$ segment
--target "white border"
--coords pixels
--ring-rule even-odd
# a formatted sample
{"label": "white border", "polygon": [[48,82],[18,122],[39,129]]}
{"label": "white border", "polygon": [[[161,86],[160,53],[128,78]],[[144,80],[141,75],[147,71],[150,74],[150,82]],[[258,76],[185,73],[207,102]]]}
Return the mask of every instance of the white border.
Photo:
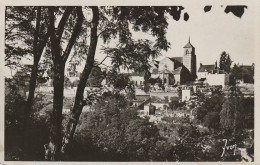
{"label": "white border", "polygon": [[[4,42],[5,14],[5,6],[97,6],[111,6],[115,5],[120,6],[159,6],[180,5],[184,6],[191,5],[223,5],[246,5],[250,7],[249,10],[253,9],[255,12],[255,39],[254,43],[255,47],[254,51],[255,67],[255,163],[229,162],[226,163],[222,162],[204,162],[206,163],[198,162],[166,162],[162,164],[194,164],[192,165],[208,164],[260,164],[260,144],[259,140],[260,134],[259,130],[260,124],[260,113],[258,110],[260,106],[260,99],[259,95],[260,87],[260,68],[259,64],[260,56],[260,0],[252,0],[248,1],[242,0],[219,0],[215,1],[211,0],[184,0],[180,1],[174,0],[113,0],[97,0],[87,1],[79,0],[75,1],[69,0],[65,0],[61,1],[57,0],[16,0],[9,0],[7,1],[1,1],[0,12],[1,12],[0,19],[0,53],[1,51],[0,60],[0,66],[2,67],[0,70],[0,89],[1,93],[0,98],[0,104],[1,108],[0,117],[0,164],[65,164],[86,164],[86,162],[31,162],[24,161],[20,162],[8,161],[4,161],[4,155],[3,151],[4,143],[4,78],[3,74],[4,58]],[[118,164],[123,162],[102,162],[104,164]],[[135,162],[135,164],[150,164],[150,162]],[[87,162],[89,164],[97,164],[102,163],[100,162]],[[124,162],[126,164],[131,164],[134,162]],[[163,162],[156,162],[152,164],[160,164]]]}

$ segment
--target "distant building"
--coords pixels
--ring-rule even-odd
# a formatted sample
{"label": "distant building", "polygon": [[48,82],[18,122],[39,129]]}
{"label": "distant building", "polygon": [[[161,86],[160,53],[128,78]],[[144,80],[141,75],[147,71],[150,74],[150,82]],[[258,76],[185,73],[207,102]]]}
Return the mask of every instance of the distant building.
{"label": "distant building", "polygon": [[136,86],[142,86],[144,82],[144,78],[145,72],[132,72],[134,73],[129,73],[130,77],[130,79],[134,82]]}
{"label": "distant building", "polygon": [[195,80],[196,76],[196,60],[195,49],[192,45],[189,39],[189,42],[183,47],[184,49],[184,53],[183,57],[175,57],[169,58],[171,57],[166,57],[160,61],[155,61],[153,62],[151,70],[150,70],[152,79],[153,78],[160,78],[164,84],[169,85],[179,84],[183,84],[187,82],[187,81],[191,81]]}
{"label": "distant building", "polygon": [[229,74],[225,72],[224,71],[219,69],[216,61],[215,65],[204,65],[200,63],[200,66],[198,70],[197,76],[199,81],[201,80],[205,82],[204,83],[209,85],[212,86],[216,86],[221,85],[223,87],[229,84]]}
{"label": "distant building", "polygon": [[144,112],[143,110],[144,114],[145,115],[154,115],[156,110],[156,107],[155,106],[151,104],[146,104],[148,105],[144,105]]}
{"label": "distant building", "polygon": [[[184,53],[183,57],[166,57],[163,59],[159,61],[154,60],[151,64],[151,68],[150,70],[151,76],[151,78],[159,78],[161,79],[163,84],[168,85],[184,84],[188,81],[192,81],[195,80],[196,76],[196,60],[195,49],[192,45],[189,39],[189,42],[183,47],[184,49]],[[126,72],[130,74],[130,76],[131,80],[135,82],[136,85],[143,85],[144,79],[144,72],[136,73],[129,73],[129,70],[122,68],[122,72],[120,69],[120,72],[124,73]]]}
{"label": "distant building", "polygon": [[187,101],[189,101],[191,97],[191,90],[189,89],[183,89],[182,92],[182,102]]}

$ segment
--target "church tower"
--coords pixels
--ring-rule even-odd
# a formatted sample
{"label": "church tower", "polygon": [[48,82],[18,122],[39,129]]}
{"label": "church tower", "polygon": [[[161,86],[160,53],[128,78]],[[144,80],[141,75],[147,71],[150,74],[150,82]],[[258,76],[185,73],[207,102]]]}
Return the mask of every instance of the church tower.
{"label": "church tower", "polygon": [[184,47],[183,46],[184,50],[183,65],[188,69],[191,75],[192,80],[195,80],[197,76],[196,75],[196,60],[195,49],[190,42],[190,38],[189,37],[189,41]]}

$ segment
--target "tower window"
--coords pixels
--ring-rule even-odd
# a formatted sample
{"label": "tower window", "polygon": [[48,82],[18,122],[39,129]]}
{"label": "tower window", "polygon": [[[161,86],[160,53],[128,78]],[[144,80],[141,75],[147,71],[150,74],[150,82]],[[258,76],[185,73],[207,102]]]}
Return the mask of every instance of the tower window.
{"label": "tower window", "polygon": [[187,48],[186,53],[187,54],[189,54],[189,50]]}

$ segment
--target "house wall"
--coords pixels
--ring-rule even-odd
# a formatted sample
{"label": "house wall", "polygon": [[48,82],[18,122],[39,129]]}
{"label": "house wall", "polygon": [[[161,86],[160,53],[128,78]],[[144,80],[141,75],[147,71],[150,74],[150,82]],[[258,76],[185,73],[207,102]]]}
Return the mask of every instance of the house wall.
{"label": "house wall", "polygon": [[229,83],[229,79],[227,74],[208,74],[206,78],[207,83],[210,85],[222,85],[222,87],[223,87]]}
{"label": "house wall", "polygon": [[191,91],[188,89],[183,89],[182,92],[182,101],[186,101],[190,100],[191,95]]}
{"label": "house wall", "polygon": [[159,77],[159,74],[151,74],[151,78],[154,78],[155,79]]}
{"label": "house wall", "polygon": [[150,109],[149,105],[145,105],[144,108],[144,112],[143,110],[144,114],[145,115],[149,115],[149,109]]}
{"label": "house wall", "polygon": [[170,99],[172,97],[178,97],[178,92],[177,91],[175,92],[150,92],[150,96],[152,97],[155,96],[153,97],[158,97],[162,99],[165,99],[163,98],[168,97]]}
{"label": "house wall", "polygon": [[173,71],[174,69],[174,62],[173,62],[167,57],[166,57],[160,61],[158,70],[161,71],[164,69],[165,69],[165,65],[166,65],[168,70]]}
{"label": "house wall", "polygon": [[179,78],[181,78],[180,75],[181,74],[178,74],[174,75],[175,80],[175,84],[180,84],[181,79]]}
{"label": "house wall", "polygon": [[198,72],[197,74],[197,78],[200,79],[202,78],[206,78],[208,74],[208,72]]}
{"label": "house wall", "polygon": [[134,80],[135,85],[143,85],[144,79],[144,77],[140,76],[130,76],[130,78],[133,82]]}
{"label": "house wall", "polygon": [[164,105],[169,105],[166,103],[156,103],[152,102],[151,104],[155,106],[157,110],[158,109],[161,108],[162,110]]}

